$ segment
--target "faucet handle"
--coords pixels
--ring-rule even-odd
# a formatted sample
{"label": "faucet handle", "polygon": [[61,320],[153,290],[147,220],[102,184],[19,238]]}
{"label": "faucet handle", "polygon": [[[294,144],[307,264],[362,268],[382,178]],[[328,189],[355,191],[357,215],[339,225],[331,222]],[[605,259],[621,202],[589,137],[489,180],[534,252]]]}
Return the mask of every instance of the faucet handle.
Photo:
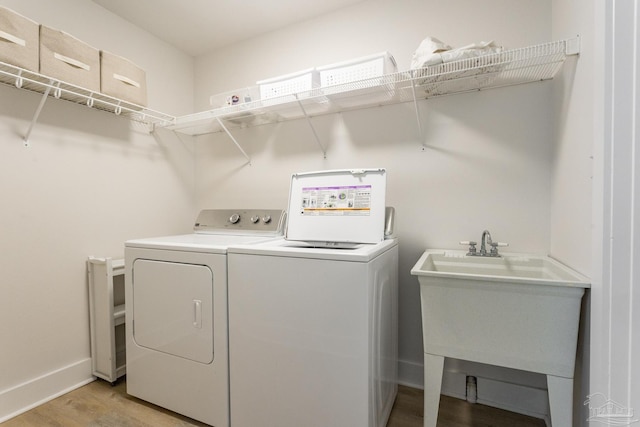
{"label": "faucet handle", "polygon": [[477,242],[473,241],[460,241],[459,244],[464,245],[468,245],[469,247],[467,255],[476,255],[477,251],[476,248]]}
{"label": "faucet handle", "polygon": [[509,244],[504,242],[492,242],[490,243],[491,247],[491,251],[490,252],[492,256],[498,256],[498,247],[504,247],[509,246]]}

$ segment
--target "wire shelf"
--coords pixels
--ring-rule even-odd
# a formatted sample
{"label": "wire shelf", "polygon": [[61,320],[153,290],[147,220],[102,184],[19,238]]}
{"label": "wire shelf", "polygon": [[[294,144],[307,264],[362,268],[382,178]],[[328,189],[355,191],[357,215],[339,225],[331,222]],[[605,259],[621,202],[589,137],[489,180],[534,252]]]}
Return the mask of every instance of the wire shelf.
{"label": "wire shelf", "polygon": [[194,135],[226,131],[235,128],[253,126],[287,120],[327,114],[359,108],[408,102],[435,97],[552,79],[559,70],[568,55],[578,53],[578,39],[570,39],[449,62],[416,70],[404,71],[333,86],[316,88],[308,91],[270,99],[266,102],[259,100],[237,105],[223,107],[203,112],[176,118],[174,122],[167,124],[168,128],[185,134]]}
{"label": "wire shelf", "polygon": [[130,120],[150,125],[167,126],[175,121],[175,117],[115,98],[52,78],[47,76],[5,63],[0,62],[0,83],[6,85],[42,94],[46,94],[51,97],[90,107],[99,110],[104,111],[128,118]]}
{"label": "wire shelf", "polygon": [[506,51],[442,64],[415,71],[412,77],[425,98],[490,88],[494,88],[545,80],[553,78],[566,58],[565,41]]}

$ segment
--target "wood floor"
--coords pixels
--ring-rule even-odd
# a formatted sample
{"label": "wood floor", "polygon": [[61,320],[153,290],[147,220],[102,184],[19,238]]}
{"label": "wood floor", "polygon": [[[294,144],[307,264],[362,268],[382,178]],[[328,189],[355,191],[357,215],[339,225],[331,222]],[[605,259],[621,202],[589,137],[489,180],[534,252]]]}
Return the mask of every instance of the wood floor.
{"label": "wood floor", "polygon": [[[125,381],[120,381],[113,387],[106,381],[97,380],[3,423],[2,427],[163,427],[203,426],[207,425],[187,418],[127,395]],[[544,427],[545,423],[541,420],[477,404],[473,405],[458,399],[442,396],[439,411],[438,427]],[[389,420],[387,427],[422,427],[422,390],[399,386],[398,396]]]}

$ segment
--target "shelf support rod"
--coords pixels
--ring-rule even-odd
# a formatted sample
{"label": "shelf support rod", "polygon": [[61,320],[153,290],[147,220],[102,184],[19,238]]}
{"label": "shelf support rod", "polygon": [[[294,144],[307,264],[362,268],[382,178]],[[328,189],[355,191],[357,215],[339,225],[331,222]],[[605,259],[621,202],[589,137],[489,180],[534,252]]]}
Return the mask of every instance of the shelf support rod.
{"label": "shelf support rod", "polygon": [[30,125],[23,139],[25,148],[29,146],[29,138],[32,131],[37,121],[51,90],[51,86],[54,82],[54,80],[50,80],[50,82],[45,91],[35,112],[34,116]]}
{"label": "shelf support rod", "polygon": [[321,149],[321,150],[323,154],[323,158],[326,159],[326,149],[322,144],[312,123],[311,118],[307,113],[302,103],[298,97],[298,94],[295,94],[296,100],[307,121],[317,143]]}
{"label": "shelf support rod", "polygon": [[233,142],[239,150],[247,160],[248,163],[251,164],[251,160],[250,158],[240,145],[227,128],[220,119],[219,117],[216,117],[217,122]]}
{"label": "shelf support rod", "polygon": [[419,136],[422,146],[423,152],[426,148],[425,143],[423,136],[423,132],[421,120],[420,115],[419,106],[416,94],[415,80],[413,77],[411,81],[412,89],[412,93],[415,112],[417,121]]}

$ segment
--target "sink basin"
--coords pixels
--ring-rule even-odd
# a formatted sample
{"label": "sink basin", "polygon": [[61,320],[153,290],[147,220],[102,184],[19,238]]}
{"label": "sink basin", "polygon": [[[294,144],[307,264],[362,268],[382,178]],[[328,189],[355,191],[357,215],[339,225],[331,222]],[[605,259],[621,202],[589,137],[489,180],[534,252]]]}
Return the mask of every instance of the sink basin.
{"label": "sink basin", "polygon": [[573,376],[580,306],[584,290],[590,286],[586,278],[568,267],[551,258],[539,255],[506,253],[499,258],[466,256],[464,251],[430,249],[424,252],[411,271],[418,279],[420,284],[424,349],[426,353],[569,377]]}
{"label": "sink basin", "polygon": [[585,289],[590,287],[588,279],[550,257],[527,254],[505,253],[499,258],[467,256],[464,251],[431,249],[424,252],[411,271],[418,279],[420,286],[425,372],[425,427],[436,427],[436,422],[444,358],[447,357],[547,374],[551,416],[553,425],[572,425],[572,391],[581,301]]}
{"label": "sink basin", "polygon": [[446,250],[428,250],[423,255],[412,270],[412,274],[419,276],[442,277],[454,277],[464,279],[474,278],[490,281],[537,284],[544,285],[589,287],[588,279],[551,258],[545,256],[524,254],[505,253],[500,257],[489,257],[467,256],[464,251]]}

